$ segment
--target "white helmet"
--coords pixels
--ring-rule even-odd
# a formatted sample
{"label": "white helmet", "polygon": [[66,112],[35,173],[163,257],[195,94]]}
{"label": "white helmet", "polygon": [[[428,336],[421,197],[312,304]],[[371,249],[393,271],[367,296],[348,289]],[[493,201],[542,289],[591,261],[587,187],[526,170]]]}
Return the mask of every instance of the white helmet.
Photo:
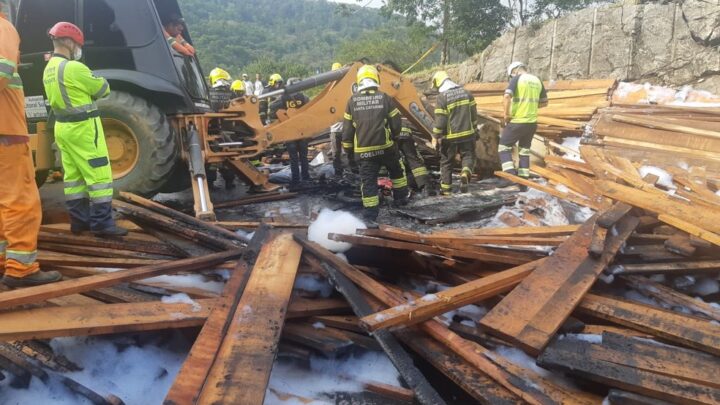
{"label": "white helmet", "polygon": [[512,76],[512,72],[517,68],[521,67],[525,67],[525,64],[521,62],[517,61],[515,61],[510,64],[507,69],[508,76]]}

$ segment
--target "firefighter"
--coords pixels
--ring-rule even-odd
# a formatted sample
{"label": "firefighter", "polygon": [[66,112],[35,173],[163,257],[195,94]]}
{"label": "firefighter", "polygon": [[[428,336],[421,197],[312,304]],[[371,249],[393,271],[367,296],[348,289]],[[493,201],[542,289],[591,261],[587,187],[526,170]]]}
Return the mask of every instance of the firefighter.
{"label": "firefighter", "polygon": [[[308,155],[308,140],[304,139],[285,143],[290,158],[291,178],[290,188],[298,187],[300,181],[310,181]],[[278,120],[277,112],[282,109],[286,110],[296,108],[300,108],[305,105],[310,101],[308,97],[303,94],[298,92],[293,94],[284,93],[270,104],[269,109],[269,116],[271,120]],[[283,77],[276,73],[271,76],[269,83],[272,91],[281,89],[285,87]]]}
{"label": "firefighter", "polygon": [[[330,134],[331,146],[332,160],[334,171],[336,177],[341,177],[343,173],[342,156],[342,142],[343,122],[342,120],[330,126]],[[342,68],[341,64],[337,62],[334,62],[331,68],[332,71]]]}
{"label": "firefighter", "polygon": [[175,13],[171,13],[162,21],[163,27],[163,34],[168,43],[175,51],[184,56],[191,57],[195,55],[195,48],[187,42],[182,35],[185,28],[185,23],[183,18],[179,15]]}
{"label": "firefighter", "polygon": [[[530,155],[532,140],[537,127],[538,108],[547,106],[548,101],[546,91],[540,79],[533,75],[528,73],[525,66],[522,62],[514,62],[508,66],[507,72],[511,79],[503,97],[503,125],[498,150],[503,171],[525,178],[529,178],[530,172]],[[513,147],[517,143],[519,147],[518,152],[519,165],[516,171],[512,157]]]}
{"label": "firefighter", "polygon": [[59,22],[49,30],[49,34],[54,46],[54,51],[44,71],[43,78],[44,89],[56,121],[54,130],[56,142],[61,152],[64,175],[64,192],[71,222],[71,231],[77,234],[89,230],[97,236],[106,237],[125,236],[128,230],[115,225],[111,204],[113,193],[112,173],[101,119],[95,100],[105,97],[110,93],[109,83],[103,78],[96,77],[88,67],[79,61],[81,57],[84,38],[82,31],[75,25],[67,22]]}
{"label": "firefighter", "polygon": [[379,90],[380,80],[377,69],[371,65],[364,65],[358,70],[356,79],[358,90],[348,101],[344,116],[342,145],[349,156],[354,153],[355,159],[359,166],[359,173],[361,177],[361,192],[365,219],[372,224],[376,221],[379,213],[378,175],[382,166],[386,167],[392,180],[393,198],[398,205],[407,205],[408,188],[404,168],[396,145],[393,140],[401,130],[400,111],[394,106],[390,97]]}
{"label": "firefighter", "polygon": [[400,133],[395,139],[402,157],[404,165],[406,169],[409,182],[416,190],[421,191],[425,190],[429,180],[429,173],[422,158],[416,148],[409,122],[404,116],[401,121],[402,125]]}
{"label": "firefighter", "polygon": [[452,194],[452,171],[455,157],[459,152],[461,156],[462,168],[460,178],[460,191],[464,193],[468,191],[468,185],[475,163],[475,150],[477,118],[476,104],[473,96],[451,80],[445,71],[437,71],[432,78],[432,87],[439,91],[435,113],[436,117],[433,130],[433,135],[439,142],[441,158],[441,194],[446,196]]}
{"label": "firefighter", "polygon": [[230,88],[232,79],[228,72],[221,68],[217,67],[212,69],[209,75],[211,86],[213,88],[227,87]]}
{"label": "firefighter", "polygon": [[45,272],[40,270],[36,260],[37,252],[37,241],[42,215],[39,193],[35,181],[35,175],[29,143],[29,138],[26,124],[23,85],[17,70],[20,54],[19,49],[20,41],[18,33],[2,12],[4,0],[0,0],[0,79],[0,155],[0,170],[3,175],[3,185],[0,194],[0,273],[4,273],[3,283],[12,287],[30,286],[54,282],[61,279],[60,273],[53,271]]}
{"label": "firefighter", "polygon": [[242,97],[246,94],[246,90],[244,82],[241,80],[235,80],[231,83],[230,90],[234,93],[235,97]]}

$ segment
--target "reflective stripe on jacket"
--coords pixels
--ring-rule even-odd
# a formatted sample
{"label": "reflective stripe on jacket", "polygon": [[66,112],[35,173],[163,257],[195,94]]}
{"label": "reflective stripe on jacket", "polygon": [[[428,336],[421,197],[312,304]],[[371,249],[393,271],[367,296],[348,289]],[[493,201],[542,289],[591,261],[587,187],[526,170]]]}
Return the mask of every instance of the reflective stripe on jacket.
{"label": "reflective stripe on jacket", "polygon": [[95,100],[105,97],[110,93],[109,85],[106,79],[94,76],[91,70],[81,62],[71,61],[64,57],[55,54],[48,62],[43,75],[43,84],[51,107],[58,121],[69,121],[76,122],[98,116]]}
{"label": "reflective stripe on jacket", "polygon": [[547,95],[541,80],[532,74],[524,73],[513,78],[505,92],[505,94],[512,96],[511,109],[511,123],[537,123],[539,103],[547,101]]}
{"label": "reflective stripe on jacket", "polygon": [[392,101],[388,95],[374,89],[368,89],[354,95],[349,99],[344,116],[342,144],[345,149],[352,149],[356,155],[365,156],[369,153],[386,149],[394,145],[393,139],[400,132],[401,126],[400,112],[394,106]]}
{"label": "reflective stripe on jacket", "polygon": [[435,110],[435,121],[433,131],[433,135],[437,138],[442,138],[452,141],[465,141],[470,137],[475,135],[477,122],[477,114],[476,103],[473,96],[463,88],[458,86],[448,90],[439,94],[437,100],[437,106]]}

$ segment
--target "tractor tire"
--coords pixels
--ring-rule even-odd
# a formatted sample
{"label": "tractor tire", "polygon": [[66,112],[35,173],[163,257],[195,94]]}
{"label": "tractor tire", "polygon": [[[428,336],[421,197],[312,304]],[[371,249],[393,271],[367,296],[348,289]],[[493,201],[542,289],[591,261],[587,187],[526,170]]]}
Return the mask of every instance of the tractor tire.
{"label": "tractor tire", "polygon": [[152,196],[162,190],[169,179],[169,175],[180,162],[178,141],[165,116],[159,108],[143,99],[122,91],[114,91],[106,98],[98,101],[98,106],[102,120],[113,172],[115,191],[127,191],[148,197]]}

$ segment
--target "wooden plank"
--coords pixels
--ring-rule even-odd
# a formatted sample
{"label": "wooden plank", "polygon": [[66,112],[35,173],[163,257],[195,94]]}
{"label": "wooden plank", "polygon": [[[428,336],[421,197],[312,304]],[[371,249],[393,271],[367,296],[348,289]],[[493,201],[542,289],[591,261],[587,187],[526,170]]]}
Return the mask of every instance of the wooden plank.
{"label": "wooden plank", "polygon": [[531,354],[536,355],[540,352],[588,291],[598,276],[614,257],[638,224],[636,217],[625,217],[617,225],[617,233],[608,237],[603,254],[598,258],[589,257],[587,250],[590,244],[596,216],[589,220],[551,256],[487,314],[482,319],[479,325],[490,333],[512,342]]}
{"label": "wooden plank", "polygon": [[677,217],[665,214],[657,215],[659,220],[665,223],[676,227],[692,235],[702,239],[715,245],[720,247],[720,235],[716,233],[708,231],[697,225]]}
{"label": "wooden plank", "polygon": [[639,190],[612,182],[599,180],[596,183],[603,194],[612,199],[645,209],[661,215],[669,215],[711,232],[716,233],[720,232],[720,211],[714,211],[704,208],[695,206],[684,201],[669,196],[665,194],[654,194]]}
{"label": "wooden plank", "polygon": [[330,328],[316,328],[306,323],[288,322],[283,327],[282,340],[293,342],[313,349],[324,354],[329,357],[340,355],[348,352],[353,345],[353,341],[348,336],[338,329]]}
{"label": "wooden plank", "polygon": [[538,364],[543,367],[567,372],[625,390],[680,404],[707,404],[720,402],[720,390],[691,382],[653,373],[634,367],[606,361],[599,358],[597,345],[584,341],[567,338],[554,341],[543,353],[538,359]]}
{"label": "wooden plank", "polygon": [[592,234],[592,238],[588,248],[588,253],[592,256],[597,258],[601,256],[605,249],[605,244],[607,236],[608,229],[601,227],[596,223],[593,229]]}
{"label": "wooden plank", "polygon": [[118,258],[92,257],[83,257],[49,253],[41,251],[38,255],[38,260],[41,266],[45,267],[60,266],[102,267],[103,268],[135,268],[143,266],[149,266],[169,262],[166,260],[140,259]]}
{"label": "wooden plank", "polygon": [[428,295],[413,302],[390,308],[375,314],[368,315],[361,319],[361,324],[370,331],[397,326],[410,326],[430,319],[434,317],[466,305],[472,304],[511,290],[547,259],[541,259],[485,277],[433,294]]}
{"label": "wooden plank", "polygon": [[173,256],[147,253],[127,250],[101,248],[77,245],[68,245],[44,242],[39,249],[40,252],[54,253],[59,254],[70,254],[80,256],[102,257],[109,258],[127,258],[142,259],[171,260],[180,257],[188,257],[177,255]]}
{"label": "wooden plank", "polygon": [[545,156],[545,162],[549,164],[554,165],[573,170],[590,175],[594,175],[593,171],[587,163],[579,162],[571,160],[556,156]]}
{"label": "wooden plank", "polygon": [[598,216],[597,223],[600,226],[604,228],[609,229],[623,217],[628,214],[633,207],[631,205],[621,202],[616,202],[610,209],[603,212]]}
{"label": "wooden plank", "polygon": [[670,403],[656,398],[652,398],[629,392],[616,389],[610,389],[607,396],[610,405],[669,405]]}
{"label": "wooden plank", "polygon": [[[191,226],[219,237],[242,242],[249,242],[248,239],[226,229],[209,222],[201,220],[192,216],[170,208],[151,200],[142,197],[132,193],[121,191],[119,194],[123,199],[156,212],[165,216],[182,221]],[[214,206],[218,209],[218,203]]]}
{"label": "wooden plank", "polygon": [[[434,320],[430,320],[420,324],[420,328],[434,338],[452,350],[479,370],[484,373],[524,401],[533,404],[554,403],[577,404],[596,404],[600,399],[593,395],[579,391],[558,386],[533,372],[513,365],[506,359],[473,342],[467,341],[451,331],[444,325]],[[324,262],[336,269],[371,295],[386,305],[395,306],[403,304],[405,300],[397,293],[389,289],[384,285],[376,281],[315,243],[309,242],[304,247]]]}
{"label": "wooden plank", "polygon": [[681,293],[671,288],[644,277],[636,276],[623,276],[622,279],[627,285],[635,289],[644,295],[655,299],[667,305],[672,308],[680,308],[680,310],[689,310],[696,315],[720,322],[720,308],[717,308],[705,302]]}
{"label": "wooden plank", "polygon": [[686,274],[706,274],[713,275],[720,272],[720,260],[705,260],[703,261],[690,261],[663,263],[651,263],[629,264],[623,264],[616,269],[616,274],[623,275],[640,275],[663,274],[679,275]]}
{"label": "wooden plank", "polygon": [[319,322],[327,326],[359,333],[365,333],[365,330],[360,326],[358,317],[354,316],[320,315],[322,316],[314,316],[310,318],[311,322],[315,323]]}
{"label": "wooden plank", "polygon": [[[568,236],[576,231],[581,225],[563,225],[559,226],[544,226],[540,227],[536,226],[507,227],[499,228],[449,229],[431,232],[427,235],[433,236],[446,237],[462,237],[485,236],[528,236],[541,237]],[[385,229],[385,225],[380,225],[381,230]]]}
{"label": "wooden plank", "polygon": [[241,405],[259,404],[263,402],[272,365],[275,358],[286,311],[299,263],[302,249],[292,238],[292,234],[284,233],[275,237],[262,248],[244,292],[238,304],[231,323],[198,400],[198,404],[230,403]]}
{"label": "wooden plank", "polygon": [[297,296],[293,296],[289,304],[286,319],[293,319],[313,316],[343,314],[350,313],[350,306],[345,300],[336,298],[320,299],[308,299]]}
{"label": "wooden plank", "polygon": [[196,326],[202,326],[216,300],[195,300],[195,304],[179,303],[168,304],[159,302],[151,302],[120,304],[106,304],[64,307],[49,307],[0,313],[0,340],[4,341],[38,339],[46,339],[69,336],[83,336],[113,333],[145,331]]}
{"label": "wooden plank", "polygon": [[631,328],[692,348],[716,355],[720,355],[720,325],[714,324],[705,319],[683,314],[679,314],[666,310],[642,304],[614,298],[592,294],[587,294],[578,307],[578,311],[613,323]]}
{"label": "wooden plank", "polygon": [[176,253],[163,243],[137,240],[117,240],[104,238],[100,238],[84,235],[74,235],[67,233],[58,233],[55,229],[50,232],[41,230],[38,235],[38,242],[41,249],[45,243],[69,245],[75,245],[99,248],[114,249],[172,256],[177,256]]}
{"label": "wooden plank", "polygon": [[464,250],[435,247],[423,244],[351,235],[344,235],[331,233],[327,235],[330,240],[346,242],[356,245],[380,247],[400,250],[419,251],[441,255],[449,257],[458,257],[486,261],[495,263],[516,264],[522,264],[537,259],[539,255],[533,254],[516,252],[516,251],[505,253],[499,249],[484,248],[478,247],[471,250]]}
{"label": "wooden plank", "polygon": [[216,208],[227,208],[240,206],[258,203],[291,199],[296,197],[299,193],[291,192],[273,192],[257,195],[253,195],[234,200],[217,203],[214,204]]}
{"label": "wooden plank", "polygon": [[396,386],[375,381],[365,382],[363,386],[365,391],[375,393],[394,401],[398,401],[412,404],[415,397],[413,391],[402,387]]}
{"label": "wooden plank", "polygon": [[552,187],[545,186],[523,178],[501,171],[496,171],[494,174],[499,177],[507,179],[519,184],[524,185],[528,187],[533,188],[559,198],[565,200],[570,201],[579,205],[597,209],[600,207],[594,201],[560,191]]}
{"label": "wooden plank", "polygon": [[[425,378],[423,374],[414,366],[412,359],[391,334],[382,331],[372,335],[396,368],[406,383],[412,390],[413,396],[417,398],[418,402],[424,405],[444,404],[445,402]],[[348,300],[357,316],[366,316],[373,311],[369,303],[365,301],[357,287],[344,275],[330,265],[323,263],[324,268],[338,290]],[[296,236],[296,239],[306,247],[310,242]]]}
{"label": "wooden plank", "polygon": [[702,149],[698,149],[662,143],[647,142],[639,140],[626,139],[612,136],[604,136],[603,143],[607,145],[623,148],[635,148],[643,150],[658,151],[673,153],[681,155],[686,157],[706,159],[713,161],[720,161],[720,153],[713,152]]}
{"label": "wooden plank", "polygon": [[8,308],[18,305],[40,302],[44,300],[93,290],[114,285],[123,282],[131,281],[184,271],[205,270],[228,260],[236,259],[242,255],[243,250],[233,250],[196,258],[184,259],[155,265],[139,267],[131,269],[85,277],[78,279],[66,280],[55,283],[21,289],[0,293],[0,309]]}
{"label": "wooden plank", "polygon": [[622,364],[654,373],[661,374],[715,388],[720,388],[720,381],[714,373],[708,373],[708,370],[720,370],[720,358],[693,350],[626,336],[605,331],[602,335],[601,345],[605,349],[598,358],[618,364]]}
{"label": "wooden plank", "polygon": [[682,125],[678,125],[669,123],[659,122],[656,120],[642,118],[638,116],[628,116],[615,114],[611,116],[614,121],[655,129],[677,132],[690,135],[695,135],[713,138],[720,139],[720,132],[716,131],[700,129]]}

